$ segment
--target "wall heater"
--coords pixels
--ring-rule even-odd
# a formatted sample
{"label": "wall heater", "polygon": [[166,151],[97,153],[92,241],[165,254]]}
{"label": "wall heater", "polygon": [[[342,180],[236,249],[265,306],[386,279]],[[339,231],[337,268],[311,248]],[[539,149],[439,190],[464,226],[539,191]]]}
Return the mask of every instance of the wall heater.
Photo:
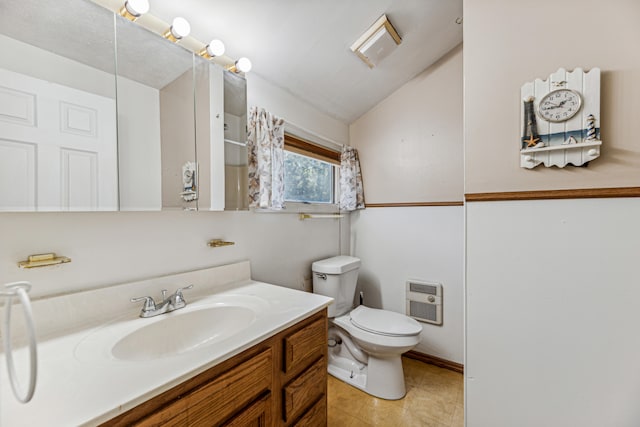
{"label": "wall heater", "polygon": [[411,317],[422,322],[438,325],[442,325],[442,304],[443,300],[442,295],[442,284],[410,279],[406,283],[406,314]]}

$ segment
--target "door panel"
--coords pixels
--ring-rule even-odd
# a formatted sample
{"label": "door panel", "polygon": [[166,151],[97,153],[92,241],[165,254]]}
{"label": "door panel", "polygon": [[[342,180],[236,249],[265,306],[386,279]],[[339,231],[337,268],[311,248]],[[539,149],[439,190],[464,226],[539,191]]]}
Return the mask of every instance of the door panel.
{"label": "door panel", "polygon": [[[3,155],[11,145],[12,155],[1,157],[0,210],[17,210],[13,200],[26,199],[35,195],[35,202],[23,204],[30,210],[45,211],[68,210],[118,210],[118,199],[116,121],[115,100],[80,90],[0,69],[0,133],[3,143]],[[17,173],[25,180],[15,188],[10,177]],[[27,155],[26,147],[32,147],[33,153]],[[22,147],[23,154],[19,155],[16,147]]]}

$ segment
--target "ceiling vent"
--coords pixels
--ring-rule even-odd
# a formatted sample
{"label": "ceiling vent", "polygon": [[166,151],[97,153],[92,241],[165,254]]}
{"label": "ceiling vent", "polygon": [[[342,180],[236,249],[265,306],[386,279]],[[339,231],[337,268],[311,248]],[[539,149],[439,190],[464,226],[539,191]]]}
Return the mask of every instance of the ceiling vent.
{"label": "ceiling vent", "polygon": [[382,15],[351,47],[351,50],[371,68],[372,68],[391,53],[402,41],[396,30],[388,19],[386,15]]}

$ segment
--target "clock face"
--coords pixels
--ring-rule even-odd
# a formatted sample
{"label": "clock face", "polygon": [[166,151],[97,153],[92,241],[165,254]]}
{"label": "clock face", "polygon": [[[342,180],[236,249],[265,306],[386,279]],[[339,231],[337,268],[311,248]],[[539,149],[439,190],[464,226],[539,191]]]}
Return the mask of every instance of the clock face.
{"label": "clock face", "polygon": [[580,95],[578,92],[568,89],[559,89],[551,92],[544,96],[540,101],[538,105],[538,113],[541,118],[550,122],[562,122],[568,120],[577,114],[581,107],[582,100]]}

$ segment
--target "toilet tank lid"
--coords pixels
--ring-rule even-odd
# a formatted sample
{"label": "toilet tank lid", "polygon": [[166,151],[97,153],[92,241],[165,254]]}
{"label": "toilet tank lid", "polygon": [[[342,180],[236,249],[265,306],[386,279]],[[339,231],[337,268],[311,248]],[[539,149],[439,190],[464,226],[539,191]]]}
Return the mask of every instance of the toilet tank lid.
{"label": "toilet tank lid", "polygon": [[336,256],[333,257],[313,262],[312,267],[313,272],[329,274],[340,274],[359,268],[361,264],[361,262],[359,258],[348,256]]}

